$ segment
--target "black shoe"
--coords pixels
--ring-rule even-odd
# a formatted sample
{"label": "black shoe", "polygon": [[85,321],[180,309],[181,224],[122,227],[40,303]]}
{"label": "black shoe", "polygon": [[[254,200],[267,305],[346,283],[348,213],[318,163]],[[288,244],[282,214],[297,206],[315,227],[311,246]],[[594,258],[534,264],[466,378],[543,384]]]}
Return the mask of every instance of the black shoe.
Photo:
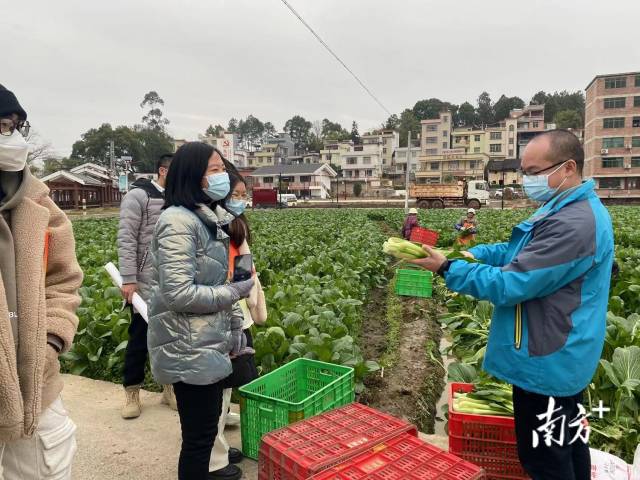
{"label": "black shoe", "polygon": [[208,480],[240,480],[242,476],[242,470],[235,465],[229,465],[221,469],[208,473]]}
{"label": "black shoe", "polygon": [[243,459],[243,455],[241,451],[238,449],[232,447],[230,448],[229,449],[228,456],[228,460],[230,464],[236,464],[240,463]]}

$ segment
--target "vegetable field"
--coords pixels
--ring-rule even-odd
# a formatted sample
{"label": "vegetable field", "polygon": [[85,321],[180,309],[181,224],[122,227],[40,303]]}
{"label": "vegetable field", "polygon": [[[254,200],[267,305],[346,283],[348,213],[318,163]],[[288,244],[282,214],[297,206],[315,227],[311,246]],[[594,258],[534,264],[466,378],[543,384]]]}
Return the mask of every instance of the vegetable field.
{"label": "vegetable field", "polygon": [[[359,392],[364,388],[362,381],[368,373],[378,370],[380,358],[363,358],[362,331],[366,316],[366,304],[374,288],[388,284],[390,266],[396,262],[383,254],[382,245],[392,231],[399,233],[404,217],[401,209],[328,209],[292,210],[252,212],[250,218],[254,240],[252,249],[266,294],[269,313],[268,325],[255,330],[255,344],[260,371],[267,372],[295,358],[306,357],[355,367]],[[629,460],[640,440],[640,235],[637,231],[639,209],[632,207],[610,207],[615,229],[616,257],[621,270],[612,283],[606,340],[601,362],[585,397],[587,412],[601,400],[610,410],[603,419],[591,418],[593,446]],[[79,330],[72,351],[65,356],[64,367],[73,373],[119,382],[127,338],[128,313],[121,310],[122,302],[118,290],[112,286],[102,267],[108,261],[117,262],[116,236],[117,219],[75,221],[78,257],[85,272]],[[504,390],[482,374],[481,369],[493,305],[449,292],[439,280],[434,287],[435,301],[439,304],[440,320],[453,345],[447,353],[456,359],[447,372],[451,381],[482,381],[483,394],[504,397]],[[531,213],[526,210],[480,210],[478,242],[495,242],[509,240],[511,227]],[[457,234],[452,226],[463,216],[461,209],[420,212],[420,225],[440,232],[438,247],[451,247]],[[510,400],[504,399],[507,412]]]}

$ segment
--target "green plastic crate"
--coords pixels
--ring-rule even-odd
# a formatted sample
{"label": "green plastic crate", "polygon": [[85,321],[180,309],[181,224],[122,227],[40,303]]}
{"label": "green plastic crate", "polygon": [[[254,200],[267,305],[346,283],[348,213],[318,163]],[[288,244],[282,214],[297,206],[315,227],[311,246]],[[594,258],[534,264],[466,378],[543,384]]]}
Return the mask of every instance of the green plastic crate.
{"label": "green plastic crate", "polygon": [[432,272],[422,269],[418,267],[399,268],[396,272],[395,294],[403,296],[408,296],[428,298],[432,297],[432,282],[433,276]]}
{"label": "green plastic crate", "polygon": [[241,416],[242,449],[245,456],[257,459],[261,440],[265,434],[295,422],[345,405],[354,401],[354,372],[352,368],[308,359],[299,358],[239,388]]}

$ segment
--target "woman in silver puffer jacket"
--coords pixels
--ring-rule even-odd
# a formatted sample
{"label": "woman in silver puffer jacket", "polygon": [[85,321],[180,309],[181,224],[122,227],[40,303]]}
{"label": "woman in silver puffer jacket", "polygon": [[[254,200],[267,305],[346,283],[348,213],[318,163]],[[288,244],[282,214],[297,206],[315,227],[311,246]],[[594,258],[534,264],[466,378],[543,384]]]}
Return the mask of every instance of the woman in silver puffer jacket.
{"label": "woman in silver puffer jacket", "polygon": [[180,147],[174,156],[168,175],[165,194],[166,208],[157,222],[151,248],[153,275],[148,337],[152,374],[159,384],[174,384],[183,437],[177,476],[181,480],[204,480],[208,478],[208,465],[221,411],[223,380],[232,372],[228,353],[238,352],[241,346],[243,315],[237,303],[239,299],[248,297],[254,280],[227,284],[229,238],[223,231],[215,211],[218,202],[226,197],[229,191],[229,179],[222,156],[215,148],[200,142],[191,142]]}

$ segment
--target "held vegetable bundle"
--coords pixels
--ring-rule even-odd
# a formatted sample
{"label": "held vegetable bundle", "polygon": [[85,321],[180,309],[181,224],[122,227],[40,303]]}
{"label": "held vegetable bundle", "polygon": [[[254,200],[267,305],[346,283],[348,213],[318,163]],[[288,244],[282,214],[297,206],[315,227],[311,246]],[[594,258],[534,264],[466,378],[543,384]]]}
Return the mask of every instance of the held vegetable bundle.
{"label": "held vegetable bundle", "polygon": [[[428,251],[425,251],[421,244],[394,237],[390,237],[383,245],[383,252],[396,258],[403,260],[412,260],[429,257]],[[450,260],[459,259],[474,263],[478,263],[478,261],[464,256],[459,250],[438,250]]]}

